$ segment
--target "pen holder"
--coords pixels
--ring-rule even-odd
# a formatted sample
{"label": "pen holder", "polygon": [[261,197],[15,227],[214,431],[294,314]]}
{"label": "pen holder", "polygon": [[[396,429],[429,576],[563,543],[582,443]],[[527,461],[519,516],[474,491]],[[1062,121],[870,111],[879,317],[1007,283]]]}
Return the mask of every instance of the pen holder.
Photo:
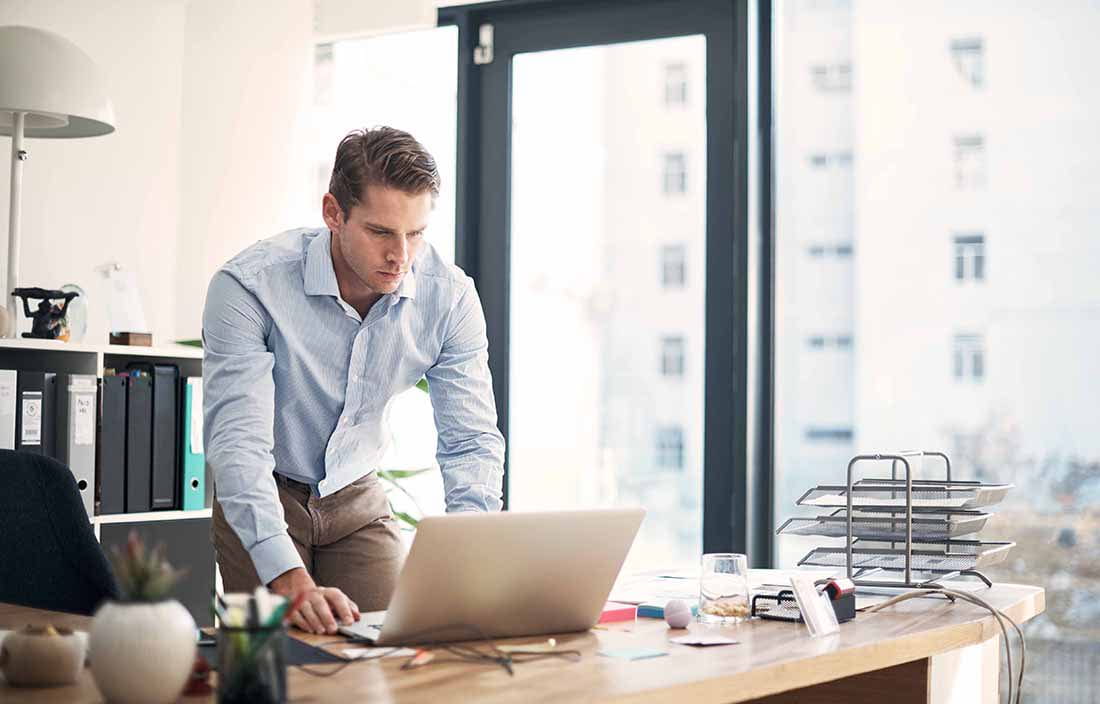
{"label": "pen holder", "polygon": [[287,700],[285,648],[287,635],[284,627],[280,625],[275,627],[220,627],[217,632],[218,642],[217,701],[221,704],[284,704]]}

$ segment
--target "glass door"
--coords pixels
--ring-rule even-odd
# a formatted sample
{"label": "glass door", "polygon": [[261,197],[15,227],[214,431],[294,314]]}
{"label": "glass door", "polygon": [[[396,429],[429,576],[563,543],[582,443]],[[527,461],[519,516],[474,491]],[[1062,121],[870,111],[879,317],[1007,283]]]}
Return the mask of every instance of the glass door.
{"label": "glass door", "polygon": [[510,510],[572,509],[606,506],[643,506],[648,513],[627,564],[632,570],[697,564],[702,550],[744,548],[745,511],[733,508],[745,495],[745,416],[744,349],[745,265],[743,156],[733,146],[745,123],[734,107],[736,65],[735,23],[746,21],[732,2],[645,0],[590,4],[492,3],[450,9],[449,19],[460,27],[459,148],[458,262],[476,279],[485,310],[500,426],[507,440],[506,503]]}

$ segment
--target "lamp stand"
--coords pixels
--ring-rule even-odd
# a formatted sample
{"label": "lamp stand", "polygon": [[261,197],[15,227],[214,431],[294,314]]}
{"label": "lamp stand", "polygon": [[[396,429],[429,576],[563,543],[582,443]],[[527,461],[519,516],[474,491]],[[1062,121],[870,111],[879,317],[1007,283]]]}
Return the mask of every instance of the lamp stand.
{"label": "lamp stand", "polygon": [[14,338],[18,336],[19,309],[16,297],[11,293],[19,284],[21,193],[23,162],[28,157],[23,147],[26,112],[13,112],[13,119],[10,186],[7,272],[5,296],[7,303],[8,322],[0,333],[3,337]]}

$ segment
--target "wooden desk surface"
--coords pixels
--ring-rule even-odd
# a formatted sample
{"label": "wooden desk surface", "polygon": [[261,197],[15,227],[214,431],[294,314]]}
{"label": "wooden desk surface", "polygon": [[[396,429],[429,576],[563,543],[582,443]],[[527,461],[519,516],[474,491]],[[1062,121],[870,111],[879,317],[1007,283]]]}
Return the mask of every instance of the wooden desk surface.
{"label": "wooden desk surface", "polygon": [[[823,639],[810,639],[802,625],[758,620],[725,629],[710,628],[741,641],[738,645],[699,649],[667,642],[683,631],[670,631],[661,620],[643,619],[583,633],[558,636],[560,647],[581,650],[581,662],[549,660],[517,665],[514,678],[498,667],[468,663],[441,663],[410,671],[399,670],[404,658],[356,662],[332,678],[316,678],[291,666],[287,675],[291,702],[359,701],[382,702],[433,702],[460,700],[496,702],[550,702],[573,701],[664,702],[673,700],[697,702],[741,702],[917,660],[985,641],[1001,633],[992,617],[976,606],[937,599],[916,599],[842,625],[840,633]],[[1044,611],[1044,591],[1037,587],[999,584],[978,593],[1021,623]],[[102,702],[88,670],[73,687],[36,690],[9,688],[0,680],[0,702]],[[30,623],[50,623],[86,630],[91,619],[0,604],[0,628],[17,628]],[[596,655],[599,649],[650,647],[669,651],[669,656],[632,662]],[[332,641],[332,636],[300,636],[308,642]],[[501,642],[533,642],[540,639],[527,638]],[[184,698],[181,702],[203,702],[204,698]],[[708,629],[692,623],[691,631]]]}

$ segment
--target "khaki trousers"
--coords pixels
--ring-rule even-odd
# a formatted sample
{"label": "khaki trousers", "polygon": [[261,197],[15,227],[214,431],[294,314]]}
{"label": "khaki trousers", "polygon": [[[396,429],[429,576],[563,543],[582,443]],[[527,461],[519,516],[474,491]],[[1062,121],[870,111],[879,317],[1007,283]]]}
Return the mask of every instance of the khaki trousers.
{"label": "khaki trousers", "polygon": [[[383,610],[387,607],[404,559],[404,550],[397,524],[391,513],[382,483],[372,472],[334,494],[321,498],[313,495],[309,486],[276,474],[275,478],[289,533],[307,570],[319,586],[340,588],[363,612]],[[215,495],[213,506],[212,540],[225,592],[252,592],[260,582],[252,561],[236,533],[228,523]]]}

